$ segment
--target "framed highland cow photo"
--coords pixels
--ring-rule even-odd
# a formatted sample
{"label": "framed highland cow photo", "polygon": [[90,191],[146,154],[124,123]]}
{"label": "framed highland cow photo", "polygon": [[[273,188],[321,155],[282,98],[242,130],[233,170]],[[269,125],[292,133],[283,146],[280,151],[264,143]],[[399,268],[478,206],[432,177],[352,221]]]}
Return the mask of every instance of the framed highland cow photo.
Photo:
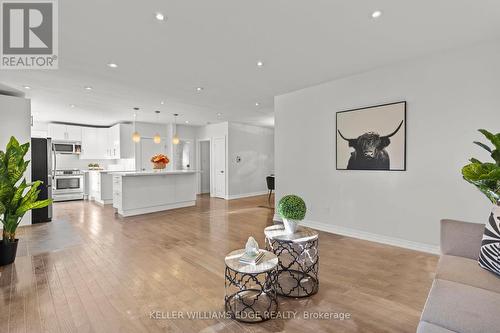
{"label": "framed highland cow photo", "polygon": [[406,171],[406,101],[336,112],[336,170],[366,170],[389,171]]}

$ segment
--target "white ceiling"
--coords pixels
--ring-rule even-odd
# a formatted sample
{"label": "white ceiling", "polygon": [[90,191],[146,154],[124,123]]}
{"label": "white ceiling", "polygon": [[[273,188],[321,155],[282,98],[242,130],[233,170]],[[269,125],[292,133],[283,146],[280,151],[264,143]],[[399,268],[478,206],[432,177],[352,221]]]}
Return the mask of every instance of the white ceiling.
{"label": "white ceiling", "polygon": [[[154,109],[162,110],[162,121],[171,121],[173,113],[180,113],[180,121],[188,120],[193,124],[230,120],[273,126],[273,96],[411,58],[500,37],[500,1],[496,0],[260,0],[245,1],[225,0],[152,0],[148,1],[126,0],[87,0],[83,1],[59,1],[60,70],[44,71],[0,71],[0,82],[18,88],[28,84],[33,88],[26,93],[32,100],[32,108],[36,121],[61,121],[101,125],[132,119],[132,107],[141,106],[138,121],[155,121]],[[169,18],[164,22],[155,21],[154,14],[159,11]],[[371,19],[371,13],[379,8],[384,14],[378,19]],[[113,61],[120,66],[114,70],[105,65]],[[260,59],[266,64],[260,69],[255,65]],[[201,94],[194,91],[197,86],[205,87]],[[92,92],[84,91],[83,86],[93,86]]]}

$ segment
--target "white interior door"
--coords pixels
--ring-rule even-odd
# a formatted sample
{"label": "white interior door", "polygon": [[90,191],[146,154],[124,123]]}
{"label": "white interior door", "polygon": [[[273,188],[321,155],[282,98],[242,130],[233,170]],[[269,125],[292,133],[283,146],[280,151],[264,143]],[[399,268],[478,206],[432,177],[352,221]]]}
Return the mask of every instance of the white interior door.
{"label": "white interior door", "polygon": [[152,156],[159,154],[166,154],[166,146],[163,140],[160,144],[155,144],[152,138],[141,138],[140,145],[140,152],[141,160],[140,169],[143,171],[150,171],[153,169],[153,165],[151,161]]}
{"label": "white interior door", "polygon": [[214,138],[213,143],[213,150],[214,182],[214,197],[225,198],[226,196],[226,145],[225,138],[223,137],[221,138]]}

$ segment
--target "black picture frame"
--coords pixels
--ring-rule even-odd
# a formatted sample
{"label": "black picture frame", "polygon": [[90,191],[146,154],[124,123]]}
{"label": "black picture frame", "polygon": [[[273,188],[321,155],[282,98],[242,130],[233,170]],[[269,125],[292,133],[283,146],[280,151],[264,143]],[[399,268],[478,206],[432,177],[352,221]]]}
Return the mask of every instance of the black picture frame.
{"label": "black picture frame", "polygon": [[[372,105],[364,107],[349,109],[336,112],[335,129],[335,162],[336,170],[341,171],[391,171],[396,172],[407,171],[407,102],[404,100],[395,102],[382,104]],[[353,169],[346,166],[345,168],[339,167],[339,133],[339,115],[343,114],[343,113],[364,111],[368,112],[372,109],[377,108],[388,106],[396,105],[401,103],[403,106],[403,117],[402,126],[400,126],[404,129],[403,146],[403,168],[394,169],[388,168],[390,169],[366,168],[357,168]],[[341,140],[345,143],[345,138],[344,140],[341,136]]]}

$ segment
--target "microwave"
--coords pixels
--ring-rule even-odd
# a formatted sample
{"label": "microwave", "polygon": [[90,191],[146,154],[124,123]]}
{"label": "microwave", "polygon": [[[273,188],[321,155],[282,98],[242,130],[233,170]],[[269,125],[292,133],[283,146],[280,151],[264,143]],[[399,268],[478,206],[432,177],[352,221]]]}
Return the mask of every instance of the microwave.
{"label": "microwave", "polygon": [[81,145],[82,144],[78,143],[57,142],[53,143],[53,150],[55,153],[62,154],[80,154],[81,152]]}

